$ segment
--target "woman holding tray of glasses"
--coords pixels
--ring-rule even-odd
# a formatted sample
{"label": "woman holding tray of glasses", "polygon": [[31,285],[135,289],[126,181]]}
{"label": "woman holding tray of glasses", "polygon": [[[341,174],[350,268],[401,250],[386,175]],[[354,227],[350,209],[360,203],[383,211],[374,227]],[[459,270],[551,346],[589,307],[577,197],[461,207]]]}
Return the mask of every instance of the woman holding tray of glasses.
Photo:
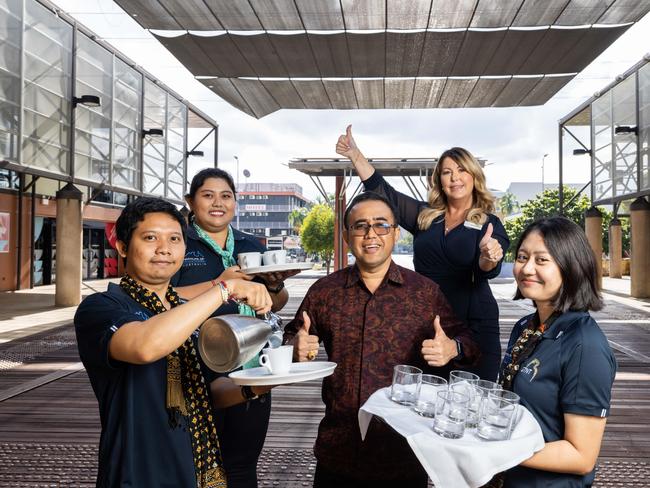
{"label": "woman holding tray of glasses", "polygon": [[528,298],[534,302],[537,311],[521,320],[514,326],[500,373],[500,384],[520,395],[520,401],[533,415],[541,427],[546,445],[521,465],[504,472],[504,487],[586,487],[592,485],[598,455],[610,406],[611,390],[616,370],[616,361],[605,336],[588,311],[602,309],[602,301],[598,293],[596,261],[583,230],[573,222],[561,217],[537,220],[526,228],[517,244],[514,274],[517,284],[515,299]]}
{"label": "woman holding tray of glasses", "polygon": [[[254,278],[244,273],[237,264],[237,254],[251,252],[265,252],[266,248],[253,236],[234,229],[231,224],[235,214],[236,190],[232,177],[225,171],[215,168],[207,168],[194,175],[186,200],[191,210],[186,242],[186,252],[183,266],[172,279],[172,284],[181,297],[191,299],[227,279],[257,280],[265,284],[273,302],[273,311],[281,309],[288,301],[288,295],[283,280],[297,272],[268,273]],[[253,488],[257,486],[256,465],[264,443],[270,415],[271,399],[268,387],[247,387],[241,387],[241,395],[248,401],[216,412],[216,421],[229,488]],[[217,309],[213,315],[235,314],[256,315],[248,305],[230,301]],[[259,366],[257,356],[243,368]]]}
{"label": "woman holding tray of glasses", "polygon": [[414,270],[438,283],[458,318],[470,327],[481,350],[481,358],[477,366],[470,369],[482,378],[495,381],[501,359],[497,303],[487,281],[499,274],[504,252],[510,246],[507,234],[500,220],[493,214],[494,198],[487,189],[484,174],[476,159],[463,148],[451,148],[441,155],[432,175],[428,201],[419,201],[397,191],[377,172],[358,148],[352,136],[351,126],[347,126],[346,135],[339,136],[335,152],[350,159],[366,189],[385,195],[398,209],[398,223],[413,235]]}

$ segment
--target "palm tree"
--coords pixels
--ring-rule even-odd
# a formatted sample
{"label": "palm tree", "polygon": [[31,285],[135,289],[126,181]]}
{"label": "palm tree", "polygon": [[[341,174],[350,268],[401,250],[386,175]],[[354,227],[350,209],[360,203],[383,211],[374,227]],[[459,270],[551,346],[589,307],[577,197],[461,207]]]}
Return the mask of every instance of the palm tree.
{"label": "palm tree", "polygon": [[498,200],[501,212],[502,212],[503,216],[507,216],[513,214],[519,210],[519,204],[517,200],[515,195],[510,192],[506,192],[505,195]]}
{"label": "palm tree", "polygon": [[308,207],[301,207],[291,211],[288,217],[289,224],[293,228],[295,235],[299,235],[301,227],[305,218],[308,213]]}

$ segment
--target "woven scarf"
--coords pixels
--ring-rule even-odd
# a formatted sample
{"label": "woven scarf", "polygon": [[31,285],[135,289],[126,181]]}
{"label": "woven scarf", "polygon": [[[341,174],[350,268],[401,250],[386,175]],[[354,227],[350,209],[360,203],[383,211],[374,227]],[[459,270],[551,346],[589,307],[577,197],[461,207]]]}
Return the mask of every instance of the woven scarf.
{"label": "woven scarf", "polygon": [[535,313],[529,320],[528,323],[514,344],[510,354],[510,361],[504,363],[499,375],[499,383],[504,389],[512,391],[514,380],[520,369],[521,363],[528,359],[542,338],[543,334],[560,314],[559,312],[553,312],[546,322],[540,324],[539,313]]}
{"label": "woven scarf", "polygon": [[[224,270],[237,264],[234,258],[234,233],[231,225],[229,225],[224,249],[194,221],[193,225],[198,235],[202,240],[208,246],[221,257]],[[242,302],[238,302],[238,313],[241,315],[251,316],[255,317],[256,313],[250,306]],[[244,365],[242,369],[249,369],[260,366],[257,355]]]}
{"label": "woven scarf", "polygon": [[[197,488],[220,488],[227,487],[225,473],[222,464],[219,444],[213,419],[208,389],[201,371],[196,349],[190,335],[187,340],[167,357],[167,385],[166,408],[170,417],[170,426],[175,427],[179,426],[178,415],[187,416],[187,424],[191,438],[194,464],[197,481]],[[164,313],[166,309],[158,295],[142,286],[126,274],[121,280],[120,287],[136,302],[155,314]],[[169,286],[165,296],[172,308],[181,304],[178,294]]]}
{"label": "woven scarf", "polygon": [[[528,359],[542,338],[543,334],[560,314],[559,312],[554,312],[545,323],[540,324],[539,316],[537,312],[530,318],[526,326],[514,344],[510,354],[510,362],[504,363],[499,374],[498,382],[503,389],[512,391],[514,380],[520,369],[521,363]],[[505,480],[503,473],[497,473],[489,482],[480,488],[502,488],[504,484]]]}

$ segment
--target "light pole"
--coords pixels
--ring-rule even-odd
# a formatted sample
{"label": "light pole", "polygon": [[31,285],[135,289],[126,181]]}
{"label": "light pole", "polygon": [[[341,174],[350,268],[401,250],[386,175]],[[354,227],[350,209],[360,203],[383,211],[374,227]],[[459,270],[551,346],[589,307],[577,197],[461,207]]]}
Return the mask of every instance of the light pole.
{"label": "light pole", "polygon": [[545,189],[544,178],[544,170],[545,158],[550,154],[546,153],[548,154],[544,154],[542,158],[542,166],[541,164],[542,172],[542,195]]}
{"label": "light pole", "polygon": [[[247,185],[248,179],[249,178],[251,174],[249,170],[247,169],[243,169],[242,173],[245,178],[245,183],[241,193],[245,193],[247,189]],[[254,233],[254,229],[250,229],[251,233]],[[238,222],[238,230],[242,230],[240,229],[239,228],[239,220]],[[246,222],[244,222],[244,227],[246,227]],[[249,221],[250,223],[250,218]]]}
{"label": "light pole", "polygon": [[[237,155],[233,156],[236,162],[236,190],[238,193],[239,189],[239,160]],[[236,213],[236,226],[239,231],[240,217],[239,204],[237,202]]]}

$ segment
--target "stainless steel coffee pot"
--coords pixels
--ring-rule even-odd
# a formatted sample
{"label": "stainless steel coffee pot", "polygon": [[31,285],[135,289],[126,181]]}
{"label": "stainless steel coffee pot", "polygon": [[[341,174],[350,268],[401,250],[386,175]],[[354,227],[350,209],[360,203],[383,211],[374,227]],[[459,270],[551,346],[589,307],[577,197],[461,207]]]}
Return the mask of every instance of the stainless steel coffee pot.
{"label": "stainless steel coffee pot", "polygon": [[269,347],[278,347],[282,342],[283,327],[281,318],[276,314],[269,312],[262,318],[233,314],[214,317],[208,319],[201,325],[198,342],[200,355],[207,366],[217,372],[230,372],[243,365],[254,357],[269,343]]}

